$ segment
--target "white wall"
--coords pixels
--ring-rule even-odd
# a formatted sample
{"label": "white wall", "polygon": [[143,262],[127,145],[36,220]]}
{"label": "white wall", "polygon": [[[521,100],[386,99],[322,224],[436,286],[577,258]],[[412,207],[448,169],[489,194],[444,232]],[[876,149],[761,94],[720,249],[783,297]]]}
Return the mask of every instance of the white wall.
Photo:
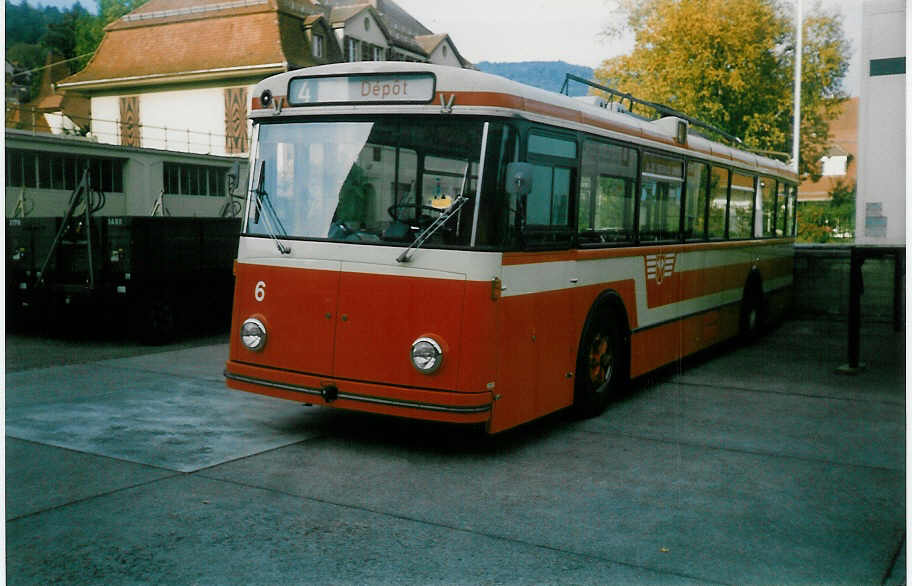
{"label": "white wall", "polygon": [[460,67],[461,65],[456,55],[452,45],[448,41],[444,41],[438,45],[438,46],[430,56],[430,63],[449,66]]}
{"label": "white wall", "polygon": [[224,88],[205,88],[207,89],[168,91],[141,94],[140,99],[140,119],[145,128],[143,134],[143,147],[201,153],[224,153],[225,118],[224,95]]}
{"label": "white wall", "polygon": [[[388,42],[376,20],[370,12],[365,10],[347,21],[346,21],[343,34],[384,48],[388,47]],[[366,30],[364,24],[366,18],[370,23]]]}
{"label": "white wall", "polygon": [[905,74],[870,76],[871,60],[905,57],[905,8],[902,0],[866,1],[863,11],[862,38],[862,79],[859,106],[858,188],[856,206],[856,243],[861,244],[873,244],[897,246],[905,245],[905,183],[906,161],[905,132]]}
{"label": "white wall", "polygon": [[112,96],[94,97],[91,98],[91,136],[97,139],[99,142],[111,144],[120,144],[120,136],[118,124],[120,118],[119,103],[119,96]]}
{"label": "white wall", "polygon": [[[225,154],[225,100],[223,87],[124,94],[139,96],[139,119],[142,125],[142,147],[207,154]],[[92,134],[101,142],[120,145],[120,96],[104,96],[91,98],[92,118]],[[253,90],[253,86],[248,86],[248,105]],[[250,128],[248,121],[248,137]]]}

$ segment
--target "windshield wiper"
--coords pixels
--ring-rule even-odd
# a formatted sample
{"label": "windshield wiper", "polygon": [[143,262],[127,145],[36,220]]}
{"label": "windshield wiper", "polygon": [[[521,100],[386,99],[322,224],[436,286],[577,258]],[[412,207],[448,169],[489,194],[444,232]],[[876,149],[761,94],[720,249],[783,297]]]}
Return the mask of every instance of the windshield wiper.
{"label": "windshield wiper", "polygon": [[264,225],[268,235],[272,238],[281,254],[290,254],[291,249],[279,240],[278,233],[286,237],[287,233],[264,187],[265,167],[265,159],[260,162],[259,174],[256,189],[252,190],[254,197],[255,214],[254,222],[258,223],[261,215],[263,217]]}
{"label": "windshield wiper", "polygon": [[459,211],[469,198],[460,194],[452,204],[437,217],[434,221],[418,234],[412,244],[401,253],[395,260],[400,263],[408,262],[412,251],[418,248],[444,224]]}

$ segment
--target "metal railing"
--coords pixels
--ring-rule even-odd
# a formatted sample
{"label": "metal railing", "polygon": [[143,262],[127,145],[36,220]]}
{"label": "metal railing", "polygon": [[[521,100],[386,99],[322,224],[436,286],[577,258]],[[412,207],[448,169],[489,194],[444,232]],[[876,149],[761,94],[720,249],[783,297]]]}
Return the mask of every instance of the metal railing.
{"label": "metal railing", "polygon": [[[181,128],[132,123],[93,117],[65,116],[75,128],[67,128],[65,119],[61,118],[60,122],[61,134],[83,136],[101,143],[132,147],[137,147],[203,154],[231,155],[246,154],[249,150],[251,141],[245,125],[244,132],[237,135]],[[54,132],[43,112],[31,106],[12,103],[6,103],[6,127],[37,133]],[[46,113],[53,116],[62,116],[56,113]],[[237,149],[238,143],[243,147]]]}

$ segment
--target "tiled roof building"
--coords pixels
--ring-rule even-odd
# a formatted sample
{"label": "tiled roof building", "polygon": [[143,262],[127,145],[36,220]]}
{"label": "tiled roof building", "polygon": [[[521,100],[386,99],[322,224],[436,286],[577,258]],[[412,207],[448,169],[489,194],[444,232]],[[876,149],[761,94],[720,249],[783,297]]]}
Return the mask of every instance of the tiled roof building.
{"label": "tiled roof building", "polygon": [[106,27],[103,41],[85,69],[57,83],[58,91],[91,97],[93,135],[104,142],[220,153],[246,152],[248,91],[256,82],[274,73],[339,61],[389,60],[423,61],[460,67],[473,67],[462,58],[448,34],[434,34],[390,0],[173,0],[152,0]]}
{"label": "tiled roof building", "polygon": [[832,190],[840,181],[848,185],[855,184],[857,172],[859,99],[855,97],[844,102],[840,115],[829,123],[830,144],[820,162],[821,177],[818,181],[802,183],[799,188],[798,197],[799,201],[828,201]]}

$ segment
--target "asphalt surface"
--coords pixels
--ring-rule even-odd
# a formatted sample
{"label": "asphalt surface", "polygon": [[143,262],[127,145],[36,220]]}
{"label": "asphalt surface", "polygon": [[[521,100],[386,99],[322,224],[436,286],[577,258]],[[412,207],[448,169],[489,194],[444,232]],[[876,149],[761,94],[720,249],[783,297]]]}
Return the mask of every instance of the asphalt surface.
{"label": "asphalt surface", "polygon": [[637,382],[600,417],[579,422],[562,413],[494,437],[479,436],[477,430],[315,408],[226,389],[221,374],[228,347],[224,336],[185,341],[171,347],[147,348],[122,340],[6,336],[6,566],[8,584],[429,584],[900,584],[905,582],[905,339],[884,323],[864,326],[861,355],[868,368],[854,377],[834,373],[845,360],[845,323],[791,320],[748,347],[727,346]]}

